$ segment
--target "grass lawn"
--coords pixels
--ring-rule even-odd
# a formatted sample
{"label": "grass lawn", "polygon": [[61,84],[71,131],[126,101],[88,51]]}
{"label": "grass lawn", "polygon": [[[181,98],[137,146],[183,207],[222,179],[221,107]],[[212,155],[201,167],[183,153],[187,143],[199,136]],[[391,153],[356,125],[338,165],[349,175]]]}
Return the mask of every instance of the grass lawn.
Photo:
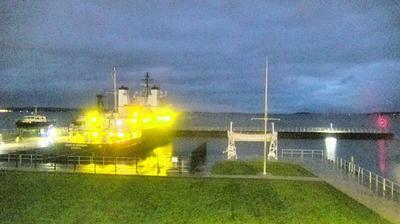
{"label": "grass lawn", "polygon": [[[212,174],[237,175],[256,175],[262,173],[263,169],[263,161],[255,160],[249,161],[245,161],[237,160],[235,161],[220,161],[215,164],[212,168]],[[274,162],[268,161],[266,167],[267,173],[278,176],[306,176],[313,177],[314,175],[310,172],[298,165],[282,162]]]}
{"label": "grass lawn", "polygon": [[118,176],[48,173],[36,173],[1,171],[0,176],[0,223],[7,223],[184,223],[302,223],[307,224],[318,223],[388,223],[378,215],[323,182],[280,181],[274,180],[194,178],[162,177]]}

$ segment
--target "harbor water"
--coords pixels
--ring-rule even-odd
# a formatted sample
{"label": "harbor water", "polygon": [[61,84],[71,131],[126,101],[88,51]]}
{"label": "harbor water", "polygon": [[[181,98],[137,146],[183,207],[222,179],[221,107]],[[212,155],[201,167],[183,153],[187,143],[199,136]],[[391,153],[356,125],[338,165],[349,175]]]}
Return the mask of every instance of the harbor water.
{"label": "harbor water", "polygon": [[[279,114],[270,116],[281,120],[275,122],[276,129],[289,128],[326,128],[330,127],[339,128],[353,128],[370,129],[395,133],[393,139],[370,140],[360,140],[338,139],[333,143],[324,139],[279,139],[278,146],[278,152],[282,149],[306,149],[325,150],[328,148],[333,149],[336,156],[349,160],[352,155],[356,162],[367,169],[394,180],[400,183],[400,116],[393,114],[379,116],[375,114],[368,115],[366,114]],[[193,127],[216,128],[228,128],[230,120],[234,122],[234,128],[255,128],[259,129],[263,127],[262,121],[250,119],[261,115],[254,114],[226,113],[197,113],[181,113],[176,124],[178,129],[189,129]],[[223,153],[227,146],[227,138],[213,137],[174,137],[167,147],[172,150],[172,156],[189,156],[192,151],[204,143],[206,143],[207,149],[207,165],[210,166],[216,161],[227,158]],[[12,112],[10,113],[0,113],[0,133],[5,138],[12,138],[16,131],[15,121],[28,113],[24,112]],[[263,143],[258,143],[238,142],[236,145],[239,159],[258,159],[262,157]],[[68,126],[71,120],[77,117],[78,112],[49,112],[44,114],[51,120],[55,120],[57,126]]]}

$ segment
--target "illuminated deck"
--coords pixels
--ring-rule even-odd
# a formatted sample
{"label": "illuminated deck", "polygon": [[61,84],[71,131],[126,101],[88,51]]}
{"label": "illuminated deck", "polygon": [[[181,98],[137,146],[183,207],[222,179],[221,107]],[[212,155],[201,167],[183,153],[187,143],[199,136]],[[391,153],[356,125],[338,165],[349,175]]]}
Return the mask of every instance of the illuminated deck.
{"label": "illuminated deck", "polygon": [[[294,139],[318,139],[327,137],[332,136],[341,139],[363,139],[368,140],[385,139],[389,139],[393,138],[394,134],[390,132],[373,129],[355,128],[330,128],[310,127],[308,128],[298,127],[296,128],[277,128],[278,136],[279,138]],[[227,137],[227,132],[228,128],[222,127],[188,127],[186,128],[178,128],[172,131],[174,136],[179,137]],[[264,130],[251,127],[239,127],[234,130],[235,131],[243,133],[256,134],[262,134]]]}

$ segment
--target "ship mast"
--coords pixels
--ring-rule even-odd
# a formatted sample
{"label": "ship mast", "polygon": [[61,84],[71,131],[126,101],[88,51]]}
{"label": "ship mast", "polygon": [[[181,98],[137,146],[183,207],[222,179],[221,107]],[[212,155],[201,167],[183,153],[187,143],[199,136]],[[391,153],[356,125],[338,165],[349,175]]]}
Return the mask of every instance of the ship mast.
{"label": "ship mast", "polygon": [[116,112],[118,112],[117,97],[117,73],[116,68],[117,67],[113,66],[112,78],[113,82],[113,86],[114,102],[114,107],[113,111]]}
{"label": "ship mast", "polygon": [[146,72],[145,77],[145,78],[141,80],[145,82],[146,93],[146,97],[150,96],[149,95],[150,89],[149,85],[152,80],[153,82],[152,78],[151,80],[148,72]]}

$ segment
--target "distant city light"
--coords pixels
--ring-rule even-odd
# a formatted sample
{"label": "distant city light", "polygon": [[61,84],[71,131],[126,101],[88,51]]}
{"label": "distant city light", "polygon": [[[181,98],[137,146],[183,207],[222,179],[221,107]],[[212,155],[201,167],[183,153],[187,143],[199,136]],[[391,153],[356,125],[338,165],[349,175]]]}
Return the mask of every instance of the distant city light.
{"label": "distant city light", "polygon": [[7,109],[0,109],[0,113],[6,113],[13,112],[11,110]]}

